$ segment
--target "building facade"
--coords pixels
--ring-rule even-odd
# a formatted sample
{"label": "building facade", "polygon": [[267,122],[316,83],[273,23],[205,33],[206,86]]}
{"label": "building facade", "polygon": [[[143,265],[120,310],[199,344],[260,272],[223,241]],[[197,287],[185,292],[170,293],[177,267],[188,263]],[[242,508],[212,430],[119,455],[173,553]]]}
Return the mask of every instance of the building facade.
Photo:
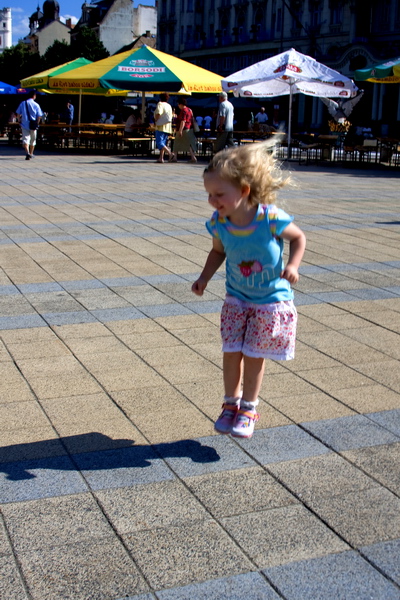
{"label": "building facade", "polygon": [[[270,0],[158,0],[158,48],[224,76],[293,47],[350,77],[354,77],[354,70],[385,59],[400,56],[400,0]],[[364,83],[365,95],[353,114],[386,130],[386,126],[398,121],[400,117],[399,86]],[[326,119],[326,108],[317,98],[310,99],[300,94],[296,99],[297,122],[299,126],[320,127]]]}
{"label": "building facade", "polygon": [[3,50],[12,46],[12,17],[11,8],[4,8],[0,10],[0,54]]}
{"label": "building facade", "polygon": [[60,6],[57,0],[45,0],[42,12],[38,6],[36,11],[32,14],[29,20],[30,33],[24,38],[24,42],[29,45],[29,48],[32,53],[38,53],[42,56],[51,45],[57,40],[70,44],[70,31],[71,25],[70,21],[66,24],[62,23],[60,19]]}
{"label": "building facade", "polygon": [[111,55],[128,45],[136,38],[148,31],[152,36],[156,36],[157,26],[157,12],[155,7],[139,5],[136,9],[134,6],[132,0],[100,0],[97,2],[85,2],[82,6],[82,14],[71,35],[73,39],[81,27],[88,27],[95,31],[99,39]]}

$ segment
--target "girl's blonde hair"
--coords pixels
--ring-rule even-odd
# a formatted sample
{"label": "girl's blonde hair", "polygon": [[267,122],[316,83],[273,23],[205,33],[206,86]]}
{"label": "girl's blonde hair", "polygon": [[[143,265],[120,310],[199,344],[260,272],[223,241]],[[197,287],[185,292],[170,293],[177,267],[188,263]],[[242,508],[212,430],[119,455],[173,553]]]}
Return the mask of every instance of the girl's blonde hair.
{"label": "girl's blonde hair", "polygon": [[272,153],[277,141],[275,140],[266,140],[268,141],[238,146],[220,151],[213,158],[205,170],[203,175],[210,173],[215,173],[223,179],[240,188],[247,186],[251,189],[248,200],[250,205],[275,203],[276,192],[289,182],[289,177],[285,177]]}

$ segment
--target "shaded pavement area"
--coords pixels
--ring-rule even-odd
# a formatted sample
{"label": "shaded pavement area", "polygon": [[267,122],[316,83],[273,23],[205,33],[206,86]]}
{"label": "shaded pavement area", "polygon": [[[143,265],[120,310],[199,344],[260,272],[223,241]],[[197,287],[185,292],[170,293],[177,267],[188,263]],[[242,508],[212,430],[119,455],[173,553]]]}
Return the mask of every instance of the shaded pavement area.
{"label": "shaded pavement area", "polygon": [[20,149],[0,148],[0,596],[2,600],[219,600],[400,599],[400,226],[398,173],[291,165],[296,186],[282,190],[278,204],[292,214],[308,236],[308,247],[296,290],[299,324],[296,360],[268,363],[263,384],[256,432],[250,441],[216,435],[212,426],[223,402],[219,318],[224,292],[224,270],[220,270],[201,299],[190,292],[212,243],[203,223],[211,215],[201,180],[203,165],[163,164],[125,157],[42,154],[26,162]]}

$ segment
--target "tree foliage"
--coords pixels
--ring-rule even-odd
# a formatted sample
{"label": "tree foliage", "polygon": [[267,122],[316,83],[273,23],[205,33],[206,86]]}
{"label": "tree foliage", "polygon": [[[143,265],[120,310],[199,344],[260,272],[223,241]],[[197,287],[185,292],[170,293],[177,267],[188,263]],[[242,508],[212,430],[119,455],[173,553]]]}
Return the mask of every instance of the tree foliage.
{"label": "tree foliage", "polygon": [[0,80],[5,81],[13,85],[20,86],[20,80],[41,71],[43,64],[42,58],[37,54],[30,53],[26,44],[19,42],[18,44],[4,50],[2,54],[0,54]]}
{"label": "tree foliage", "polygon": [[44,69],[49,69],[60,65],[73,60],[72,56],[71,47],[69,44],[64,41],[60,41],[56,40],[52,45],[48,47],[42,58]]}
{"label": "tree foliage", "polygon": [[85,26],[79,28],[78,32],[72,36],[71,45],[72,60],[76,58],[83,57],[89,60],[94,61],[100,60],[109,56],[109,53],[106,49],[103,44],[98,38],[94,30],[93,30]]}
{"label": "tree foliage", "polygon": [[93,30],[87,27],[81,27],[71,39],[71,46],[63,41],[56,40],[51,46],[49,46],[42,57],[37,53],[29,52],[28,46],[21,41],[16,45],[4,50],[0,57],[0,80],[14,85],[19,86],[22,79],[73,60],[80,57],[95,61],[108,57],[109,53],[106,49]]}

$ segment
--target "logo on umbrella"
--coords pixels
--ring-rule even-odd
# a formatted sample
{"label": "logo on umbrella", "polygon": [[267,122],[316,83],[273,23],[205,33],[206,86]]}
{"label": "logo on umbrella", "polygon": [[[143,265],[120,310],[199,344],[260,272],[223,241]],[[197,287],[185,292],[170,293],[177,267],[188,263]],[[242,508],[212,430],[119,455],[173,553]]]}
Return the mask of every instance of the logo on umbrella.
{"label": "logo on umbrella", "polygon": [[286,69],[297,73],[301,73],[302,71],[302,69],[295,65],[286,63],[274,70],[274,73],[278,73],[283,71]]}
{"label": "logo on umbrella", "polygon": [[153,67],[154,65],[154,61],[150,60],[141,59],[137,59],[135,60],[131,60],[129,63],[130,65],[135,66],[144,66]]}
{"label": "logo on umbrella", "polygon": [[128,66],[118,66],[118,71],[121,72],[142,73],[164,73],[165,71],[165,67],[160,67],[136,66],[132,67]]}

